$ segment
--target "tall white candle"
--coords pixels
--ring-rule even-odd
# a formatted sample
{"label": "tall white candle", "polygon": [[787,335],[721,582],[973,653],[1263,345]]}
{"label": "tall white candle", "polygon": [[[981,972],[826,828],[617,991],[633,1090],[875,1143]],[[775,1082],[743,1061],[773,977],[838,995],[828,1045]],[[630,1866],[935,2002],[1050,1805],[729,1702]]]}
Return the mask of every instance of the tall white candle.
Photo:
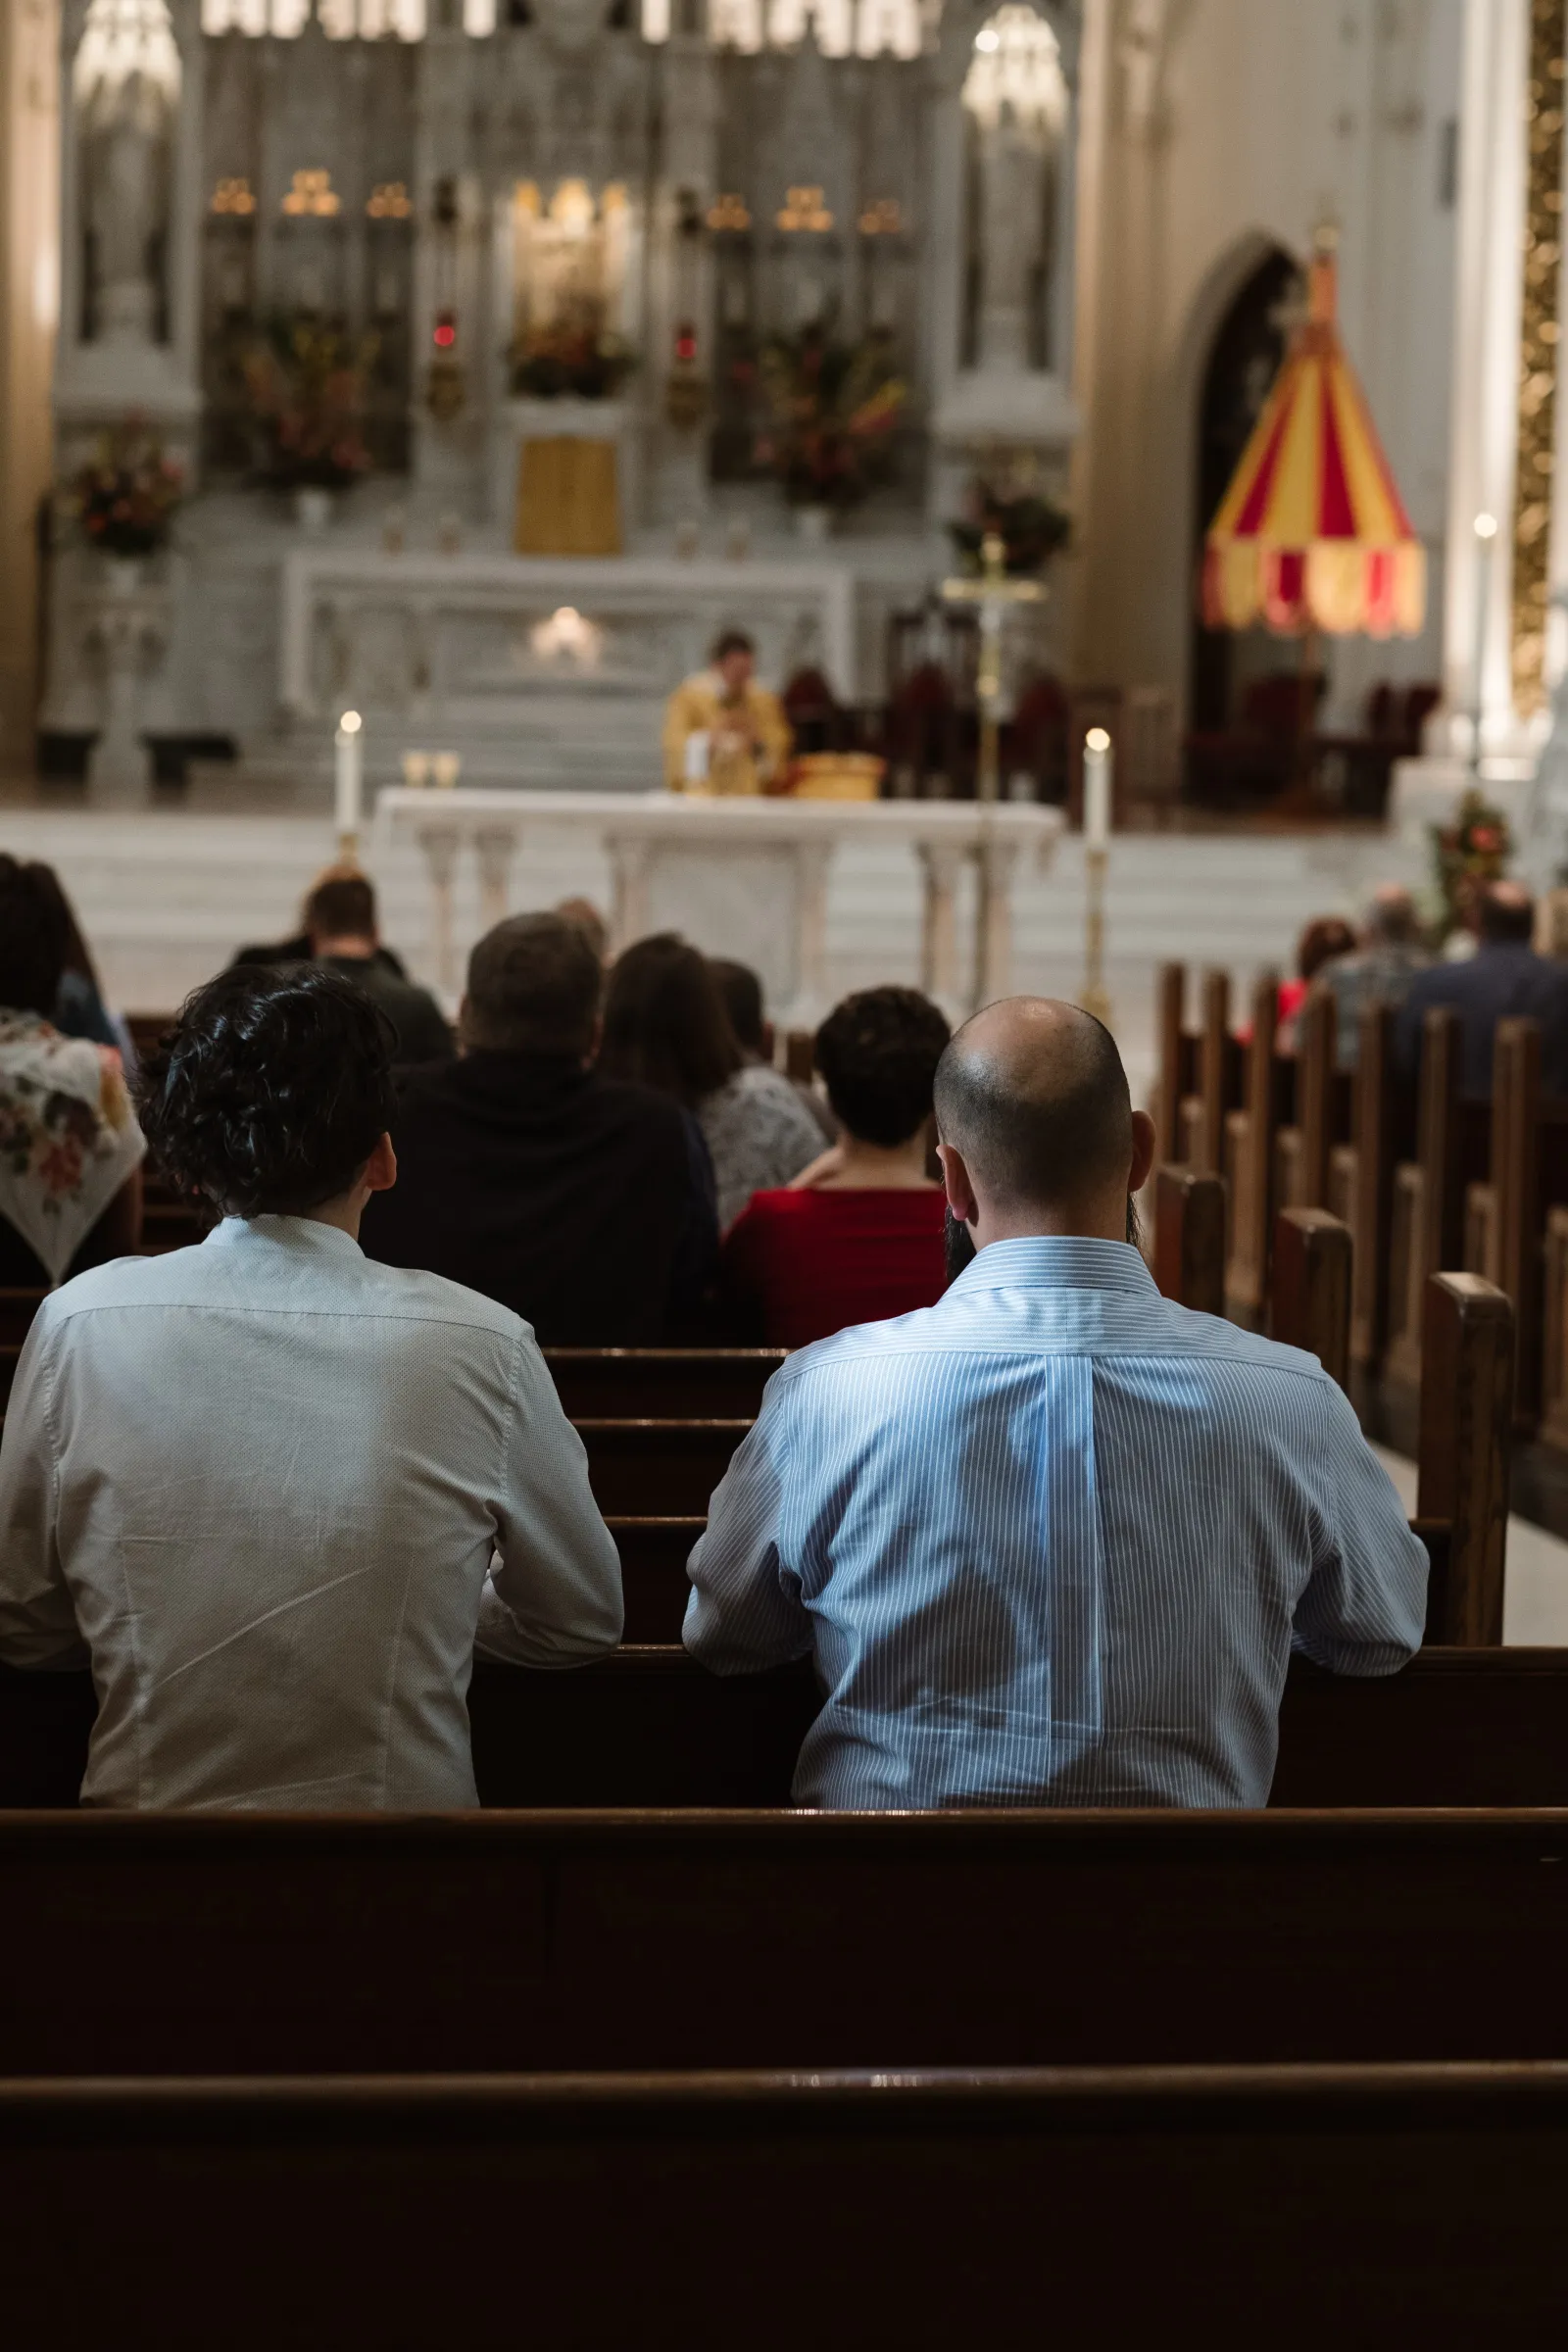
{"label": "tall white candle", "polygon": [[1112,753],[1109,735],[1103,728],[1090,729],[1085,739],[1084,761],[1083,827],[1086,850],[1104,850],[1108,846],[1111,812]]}
{"label": "tall white candle", "polygon": [[347,710],[342,714],[335,740],[335,792],[336,829],[340,838],[359,835],[361,823],[363,769],[363,722],[359,711]]}

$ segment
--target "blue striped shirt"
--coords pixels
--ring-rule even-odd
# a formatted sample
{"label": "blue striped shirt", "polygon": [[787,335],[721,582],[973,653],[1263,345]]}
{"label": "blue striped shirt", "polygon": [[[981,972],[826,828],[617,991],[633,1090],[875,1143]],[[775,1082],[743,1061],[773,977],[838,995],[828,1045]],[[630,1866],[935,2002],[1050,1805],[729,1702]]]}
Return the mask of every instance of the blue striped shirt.
{"label": "blue striped shirt", "polygon": [[802,1750],[793,1792],[799,1804],[837,1808],[922,1808],[953,1804],[1260,1806],[1276,1764],[1278,1706],[1293,1643],[1338,1673],[1392,1674],[1421,1643],[1428,1560],[1345,1396],[1311,1357],[1164,1300],[1135,1248],[1102,1240],[1039,1237],[996,1243],[980,1252],[934,1308],[846,1331],[799,1352],[769,1382],[760,1416],[713,1497],[709,1529],[692,1552],[685,1645],[717,1673],[746,1673],[812,1654],[826,1702]]}

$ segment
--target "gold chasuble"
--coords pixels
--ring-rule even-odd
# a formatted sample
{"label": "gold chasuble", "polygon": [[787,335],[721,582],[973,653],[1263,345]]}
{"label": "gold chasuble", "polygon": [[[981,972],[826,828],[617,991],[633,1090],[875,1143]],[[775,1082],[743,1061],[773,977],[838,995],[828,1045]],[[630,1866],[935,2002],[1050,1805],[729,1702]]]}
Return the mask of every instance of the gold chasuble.
{"label": "gold chasuble", "polygon": [[777,696],[752,681],[734,695],[716,670],[709,669],[689,676],[667,699],[663,731],[664,773],[668,790],[722,795],[755,795],[780,788],[793,744],[792,732]]}

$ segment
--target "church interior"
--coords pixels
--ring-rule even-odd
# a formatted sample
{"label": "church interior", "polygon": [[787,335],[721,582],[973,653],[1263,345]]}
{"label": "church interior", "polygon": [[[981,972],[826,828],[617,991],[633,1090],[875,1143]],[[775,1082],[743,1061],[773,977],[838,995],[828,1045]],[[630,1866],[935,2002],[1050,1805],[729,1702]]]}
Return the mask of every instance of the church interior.
{"label": "church interior", "polygon": [[[1355,2340],[1414,2326],[1540,2342],[1561,2310],[1547,2247],[1568,2185],[1568,0],[0,0],[0,932],[46,873],[60,915],[48,1020],[0,936],[0,2179],[23,2342],[1008,2339],[1043,2310],[1102,2339]],[[587,1634],[463,1638],[464,1796],[299,1795],[324,1787],[303,1714],[245,1793],[245,1712],[335,1634],[268,1640],[254,1625],[323,1622],[323,1548],[310,1592],[255,1573],[234,1620],[183,1592],[161,1671],[141,1557],[228,1539],[167,1431],[202,1361],[165,1335],[202,1237],[316,1216],[238,1206],[179,1158],[172,1102],[202,991],[265,969],[346,972],[393,1040],[416,1017],[440,1048],[441,1088],[503,1055],[496,942],[537,915],[563,1004],[590,941],[594,1010],[571,1083],[661,1088],[681,1126],[621,1142],[617,1247],[588,1235],[586,1158],[514,1216],[552,1282],[635,1286],[657,1227],[670,1135],[707,1167],[704,1302],[640,1320],[482,1270],[510,1248],[502,1181],[437,1267],[521,1318],[567,1452],[528,1507],[566,1527],[581,1464],[625,1611],[599,1657]],[[1133,1316],[1120,1276],[1048,1350],[1054,1387],[957,1368],[934,1402],[876,1363],[829,1536],[790,1484],[839,1456],[859,1400],[806,1412],[801,1351],[987,1295],[974,1269],[1044,1235],[1059,1252],[1139,1244],[1141,1313],[1188,1310],[1154,1345],[1105,1338]],[[988,1206],[1004,1080],[1032,1133],[1087,1152],[1089,1094],[1051,1127],[1008,1018],[1082,1076],[1101,1048],[1134,1121],[1126,1235]],[[892,1200],[933,1294],[861,1286],[814,1324],[806,1303],[859,1245],[823,1225],[794,1295],[766,1287],[763,1204]],[[364,1401],[277,1369],[269,1337],[232,1342],[251,1417],[301,1416],[278,1524],[382,1526],[363,1500],[299,1500],[309,1432],[341,1423],[350,1459]],[[131,1256],[163,1287],[145,1370],[105,1374],[73,1299],[136,1178]],[[445,1103],[422,1054],[347,1224],[376,1255],[422,1175],[413,1109]],[[1189,1519],[1236,1592],[1303,1544],[1315,1592],[1216,1647]],[[150,1728],[233,1644],[234,1775]],[[1202,1744],[1159,1710],[1227,1705],[1267,1721],[1262,1779],[1183,1778]],[[413,1525],[482,1379],[466,1357],[401,1439]],[[1420,1557],[1425,1596],[1404,1646],[1368,1623],[1378,1510]],[[125,1179],[76,1226],[16,1205],[50,1148]],[[850,1112],[859,1045],[923,1071],[913,1132]],[[773,1085],[794,1157],[734,1164],[718,1097]],[[810,1775],[823,1740],[908,1742],[903,1797]],[[1123,1517],[1152,1511],[1173,1546],[1169,1584],[1123,1623]],[[1072,1558],[1034,1616],[1004,1592],[1019,1512]],[[37,1023],[93,1041],[92,1109],[52,1094]],[[769,1566],[743,1607],[701,1562],[739,1545],[738,1477]],[[937,1463],[994,1405],[1001,1417],[947,1475],[883,1491],[899,1431]],[[922,1660],[971,1534],[956,1686]],[[477,1187],[505,1127],[498,1096],[449,1164]],[[396,1416],[416,1375],[383,1337],[376,1408]],[[37,1631],[57,1575],[77,1650]]]}

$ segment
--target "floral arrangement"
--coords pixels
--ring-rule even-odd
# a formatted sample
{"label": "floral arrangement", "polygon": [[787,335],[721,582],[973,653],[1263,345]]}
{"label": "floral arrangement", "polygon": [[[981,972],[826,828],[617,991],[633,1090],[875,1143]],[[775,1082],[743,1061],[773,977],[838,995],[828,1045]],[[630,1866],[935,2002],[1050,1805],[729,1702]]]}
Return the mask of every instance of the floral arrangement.
{"label": "floral arrangement", "polygon": [[546,400],[566,397],[605,401],[612,397],[636,367],[635,353],[620,338],[602,331],[595,322],[563,320],[521,336],[511,351],[513,392],[515,396]]}
{"label": "floral arrangement", "polygon": [[133,419],[101,435],[92,455],[66,486],[64,503],[89,545],[118,560],[153,556],[167,543],[183,489],[182,468],[166,455],[158,440]]}
{"label": "floral arrangement", "polygon": [[853,344],[836,339],[818,323],[766,341],[756,358],[737,363],[733,375],[743,389],[760,391],[767,418],[754,445],[754,462],[777,475],[790,505],[848,508],[861,501],[887,466],[891,437],[906,398],[906,387],[895,370],[890,338],[875,332]]}
{"label": "floral arrangement", "polygon": [[246,352],[244,370],[253,410],[267,446],[267,477],[282,488],[340,488],[369,469],[372,460],[362,428],[376,342],[371,336],[355,343],[314,318],[300,316],[274,319],[264,339]]}
{"label": "floral arrangement", "polygon": [[1465,792],[1451,824],[1431,826],[1435,886],[1442,909],[1441,929],[1443,937],[1463,926],[1476,889],[1501,877],[1513,847],[1505,814],[1473,787]]}
{"label": "floral arrangement", "polygon": [[971,489],[963,516],[948,525],[949,534],[967,569],[979,573],[983,539],[994,532],[1004,543],[1005,571],[1012,576],[1038,576],[1051,557],[1068,544],[1071,534],[1070,515],[1035,487],[1019,487],[1003,492],[978,481]]}

